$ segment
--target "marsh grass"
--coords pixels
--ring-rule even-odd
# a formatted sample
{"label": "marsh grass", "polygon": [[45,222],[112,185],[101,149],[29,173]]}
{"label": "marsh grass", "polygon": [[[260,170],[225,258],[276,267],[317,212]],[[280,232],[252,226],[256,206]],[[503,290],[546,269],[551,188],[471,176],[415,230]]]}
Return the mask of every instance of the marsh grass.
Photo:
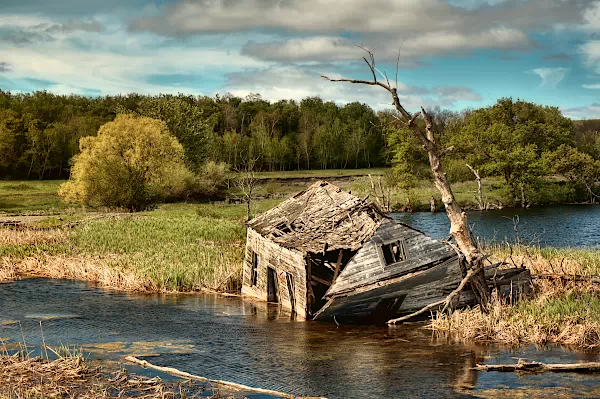
{"label": "marsh grass", "polygon": [[[190,291],[208,288],[214,290],[239,290],[245,239],[245,226],[240,222],[245,216],[245,205],[219,205],[167,204],[153,211],[136,214],[108,214],[76,219],[79,224],[70,228],[59,227],[39,228],[40,224],[18,229],[0,229],[0,281],[13,279],[21,275],[77,279],[95,282],[103,286],[136,291]],[[278,201],[268,201],[264,204],[257,202],[256,209],[262,211]],[[57,226],[59,221],[54,219],[46,226]],[[70,223],[73,219],[62,219],[61,223]]]}
{"label": "marsh grass", "polygon": [[197,397],[230,398],[235,396],[223,394],[204,384],[188,381],[163,382],[159,377],[152,378],[133,375],[122,369],[110,373],[104,371],[100,366],[85,359],[80,350],[64,347],[54,349],[49,348],[55,355],[55,359],[47,359],[25,355],[19,352],[14,354],[0,353],[0,399],[75,398],[100,399],[118,398],[173,399]]}
{"label": "marsh grass", "polygon": [[600,348],[600,285],[591,282],[559,280],[541,278],[545,275],[555,274],[595,277],[600,276],[600,249],[544,248],[515,245],[499,245],[487,249],[495,261],[505,261],[508,267],[526,267],[533,276],[533,296],[509,304],[495,296],[489,313],[483,314],[478,308],[457,310],[449,313],[438,313],[432,320],[430,327],[437,332],[448,333],[462,341],[491,341],[509,344],[561,344],[588,349]]}
{"label": "marsh grass", "polygon": [[0,180],[0,212],[21,213],[35,211],[39,213],[58,213],[69,207],[66,204],[62,203],[58,195],[58,188],[65,180],[32,181],[20,182]]}
{"label": "marsh grass", "polygon": [[186,209],[159,210],[145,213],[133,218],[92,221],[75,230],[73,235],[72,242],[79,252],[85,255],[115,255],[109,262],[111,267],[129,271],[140,277],[150,280],[158,290],[177,291],[191,291],[206,287],[213,288],[229,276],[239,280],[245,237],[245,228],[238,222],[224,218],[204,217],[198,216],[191,205]]}

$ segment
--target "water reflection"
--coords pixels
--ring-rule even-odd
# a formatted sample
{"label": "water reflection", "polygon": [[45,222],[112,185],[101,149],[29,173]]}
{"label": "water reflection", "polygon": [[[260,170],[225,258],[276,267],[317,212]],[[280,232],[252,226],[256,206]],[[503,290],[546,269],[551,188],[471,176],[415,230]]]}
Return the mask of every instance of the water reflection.
{"label": "water reflection", "polygon": [[[509,387],[522,389],[551,387],[557,383],[557,376],[531,376],[521,377],[496,373],[477,373],[471,368],[479,362],[513,362],[519,357],[548,362],[590,361],[599,358],[597,354],[576,354],[557,349],[541,352],[529,347],[511,351],[504,348],[455,345],[434,336],[431,332],[418,327],[338,326],[329,323],[293,321],[289,313],[281,310],[277,305],[209,295],[149,295],[127,294],[97,289],[84,283],[38,279],[29,279],[0,286],[0,337],[10,338],[14,342],[20,340],[19,323],[3,322],[21,320],[28,344],[40,344],[39,320],[24,315],[78,315],[76,318],[49,318],[43,320],[46,343],[53,345],[63,343],[78,344],[88,348],[96,358],[116,359],[126,353],[152,357],[150,361],[159,365],[167,365],[210,378],[233,381],[248,385],[305,395],[323,395],[336,398],[460,397],[505,390]],[[593,378],[560,375],[560,385],[580,390],[587,387],[591,393],[597,384]]]}
{"label": "water reflection", "polygon": [[[514,208],[484,212],[468,211],[468,220],[475,236],[483,240],[492,241],[515,240],[516,236],[514,220],[518,216],[518,234],[525,243],[532,243],[544,246],[569,247],[600,247],[600,205],[563,205],[547,207],[526,209]],[[391,215],[396,219],[414,227],[437,239],[447,238],[450,229],[449,222],[444,212],[433,214],[426,212],[416,212],[414,213],[397,213]]]}

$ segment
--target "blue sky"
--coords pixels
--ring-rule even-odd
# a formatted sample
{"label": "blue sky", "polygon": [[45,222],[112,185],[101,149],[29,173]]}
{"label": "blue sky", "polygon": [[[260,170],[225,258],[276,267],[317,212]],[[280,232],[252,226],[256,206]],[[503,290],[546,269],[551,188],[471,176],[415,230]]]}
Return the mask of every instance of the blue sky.
{"label": "blue sky", "polygon": [[574,118],[600,118],[600,0],[177,0],[110,0],[96,1],[70,0],[0,0],[0,89],[16,91],[46,90],[66,94],[99,95],[135,92],[146,93],[188,93],[211,96],[228,92],[241,96],[257,93],[270,100],[317,95],[341,103],[356,101],[366,102],[378,110],[389,107],[389,94],[378,88],[331,83],[319,78],[321,74],[369,79],[369,72],[362,60],[363,53],[355,43],[374,49],[377,66],[395,81],[396,63],[399,49],[398,91],[406,108],[413,109],[423,105],[454,109],[474,108],[493,104],[499,97],[513,97],[562,108],[564,114]]}

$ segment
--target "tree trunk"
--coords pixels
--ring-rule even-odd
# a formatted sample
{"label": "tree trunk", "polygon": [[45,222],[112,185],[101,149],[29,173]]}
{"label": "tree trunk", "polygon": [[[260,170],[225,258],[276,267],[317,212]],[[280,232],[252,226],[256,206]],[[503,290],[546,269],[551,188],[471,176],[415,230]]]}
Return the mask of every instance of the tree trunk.
{"label": "tree trunk", "polygon": [[478,171],[468,164],[465,165],[472,171],[472,173],[475,175],[478,186],[477,197],[477,199],[479,210],[485,210],[486,206],[483,200],[482,187],[482,182],[479,174]]}
{"label": "tree trunk", "polygon": [[[345,82],[382,87],[391,94],[394,106],[403,118],[399,117],[421,142],[428,155],[430,166],[436,187],[441,194],[447,215],[451,223],[450,233],[454,238],[458,247],[457,251],[465,258],[472,275],[470,282],[471,287],[483,311],[487,311],[488,304],[490,300],[490,292],[484,274],[484,256],[477,247],[473,240],[468,227],[466,214],[462,210],[455,198],[453,192],[444,172],[441,161],[443,154],[453,149],[440,150],[435,141],[432,119],[421,106],[421,112],[412,115],[401,105],[396,88],[392,86],[386,76],[386,83],[377,81],[374,55],[371,50],[363,48],[368,54],[371,61],[364,57],[373,77],[372,81],[352,79],[332,79],[326,76],[321,77],[333,82]],[[423,115],[425,122],[425,132],[415,121],[419,115]]]}

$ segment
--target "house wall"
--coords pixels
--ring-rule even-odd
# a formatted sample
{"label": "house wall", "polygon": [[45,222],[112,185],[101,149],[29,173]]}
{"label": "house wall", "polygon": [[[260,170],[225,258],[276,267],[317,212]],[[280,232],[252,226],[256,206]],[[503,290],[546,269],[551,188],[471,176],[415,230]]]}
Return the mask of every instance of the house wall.
{"label": "house wall", "polygon": [[[293,276],[295,292],[295,309],[298,316],[306,319],[306,275],[305,258],[301,252],[284,248],[262,236],[249,227],[247,233],[247,239],[243,271],[242,294],[266,301],[268,297],[267,276],[267,268],[271,267],[276,271],[277,281],[277,293],[280,304],[283,308],[292,309],[286,277],[286,271]],[[257,282],[255,286],[251,286],[252,252],[256,253],[258,257],[257,272],[258,270]]]}

